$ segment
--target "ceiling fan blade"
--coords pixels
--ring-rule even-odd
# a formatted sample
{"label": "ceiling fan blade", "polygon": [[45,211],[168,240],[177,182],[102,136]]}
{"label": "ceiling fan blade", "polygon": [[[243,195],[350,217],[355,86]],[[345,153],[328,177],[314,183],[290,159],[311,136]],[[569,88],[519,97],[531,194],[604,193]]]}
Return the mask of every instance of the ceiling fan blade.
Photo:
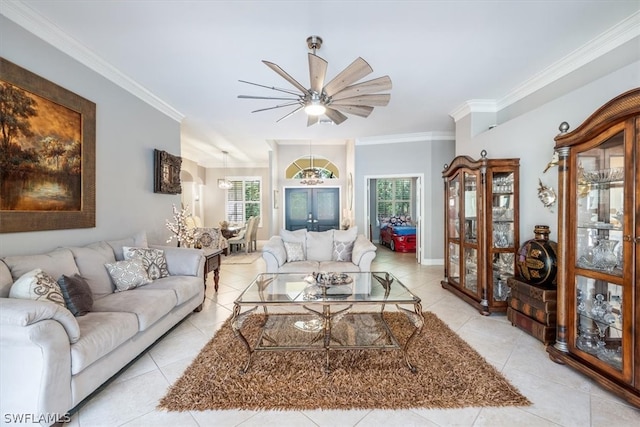
{"label": "ceiling fan blade", "polygon": [[327,66],[328,65],[327,61],[312,53],[308,53],[309,66],[311,90],[321,95],[323,87],[326,74]]}
{"label": "ceiling fan blade", "polygon": [[277,120],[275,121],[278,122],[279,122],[289,117],[298,111],[299,111],[305,106],[301,105],[299,107]]}
{"label": "ceiling fan blade", "polygon": [[332,96],[349,85],[359,80],[365,76],[373,72],[373,70],[369,64],[363,59],[359,57],[335,77],[325,86],[324,90],[328,96]]}
{"label": "ceiling fan blade", "polygon": [[256,99],[277,100],[290,100],[297,101],[300,99],[298,98],[292,98],[272,97],[257,96],[245,95],[238,95],[238,98],[245,99]]}
{"label": "ceiling fan blade", "polygon": [[[291,102],[289,103],[281,104],[271,107],[264,108],[252,111],[251,110],[252,113],[266,111],[284,107],[286,107],[294,105],[300,105],[300,102]],[[300,108],[304,107],[301,104]]]}
{"label": "ceiling fan blade", "polygon": [[365,106],[341,105],[337,105],[331,104],[332,108],[344,112],[356,115],[362,117],[368,117],[373,110],[373,107]]}
{"label": "ceiling fan blade", "polygon": [[240,82],[261,87],[286,93],[297,96],[303,96],[298,93],[293,91],[281,88],[274,87],[251,82],[242,80],[238,80]]}
{"label": "ceiling fan blade", "polygon": [[308,89],[303,86],[287,73],[283,69],[277,65],[268,61],[263,60],[262,62],[290,83],[304,94],[308,94]]}
{"label": "ceiling fan blade", "polygon": [[345,121],[348,117],[346,116],[335,109],[327,107],[325,113],[325,114],[334,124],[338,125]]}
{"label": "ceiling fan blade", "polygon": [[337,100],[333,100],[330,105],[353,106],[386,106],[389,102],[390,98],[390,94],[370,94],[366,95],[361,95]]}
{"label": "ceiling fan blade", "polygon": [[307,126],[308,127],[313,125],[319,122],[319,116],[315,115],[308,115]]}
{"label": "ceiling fan blade", "polygon": [[354,96],[379,92],[389,90],[392,88],[392,83],[389,76],[385,76],[349,86],[331,96],[334,100],[346,98]]}

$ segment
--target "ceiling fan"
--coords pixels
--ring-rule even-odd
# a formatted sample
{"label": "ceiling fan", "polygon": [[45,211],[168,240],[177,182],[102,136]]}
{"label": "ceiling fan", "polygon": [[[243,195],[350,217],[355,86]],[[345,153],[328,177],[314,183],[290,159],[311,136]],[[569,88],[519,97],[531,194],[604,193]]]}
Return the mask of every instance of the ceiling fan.
{"label": "ceiling fan", "polygon": [[309,36],[307,40],[307,46],[313,51],[308,54],[310,79],[310,88],[306,88],[276,64],[263,60],[262,62],[282,77],[300,92],[239,80],[240,82],[266,88],[286,94],[291,96],[270,97],[246,95],[239,95],[238,98],[289,101],[275,106],[252,111],[252,113],[294,106],[294,110],[277,120],[278,122],[301,110],[308,114],[307,127],[320,122],[320,116],[324,115],[333,123],[337,125],[345,121],[347,117],[344,113],[352,114],[362,117],[368,117],[375,106],[386,106],[390,99],[390,94],[375,94],[381,91],[389,90],[393,87],[389,76],[385,76],[359,83],[355,83],[372,72],[371,66],[363,59],[359,57],[325,85],[325,77],[328,65],[327,61],[316,55],[316,50],[320,49],[323,40],[318,36]]}

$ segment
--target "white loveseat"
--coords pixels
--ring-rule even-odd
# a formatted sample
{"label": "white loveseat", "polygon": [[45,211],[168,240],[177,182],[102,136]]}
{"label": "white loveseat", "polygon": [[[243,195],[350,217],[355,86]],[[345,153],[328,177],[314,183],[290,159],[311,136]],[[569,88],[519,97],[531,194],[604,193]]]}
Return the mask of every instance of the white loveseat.
{"label": "white loveseat", "polygon": [[[353,227],[347,230],[331,230],[320,232],[310,232],[305,229],[294,231],[281,230],[280,235],[271,237],[264,245],[262,255],[266,263],[267,273],[290,272],[351,272],[370,271],[371,265],[376,255],[376,246],[363,235],[357,233],[357,227]],[[298,244],[302,246],[302,254],[297,257],[292,249]],[[350,242],[352,244],[350,254],[349,249]]]}
{"label": "white loveseat", "polygon": [[[56,414],[62,417],[203,303],[204,296],[204,258],[202,250],[155,246],[163,250],[169,277],[158,277],[150,283],[118,293],[104,264],[124,260],[123,247],[147,247],[146,237],[143,233],[133,237],[120,240],[98,242],[82,247],[63,247],[41,255],[6,256],[0,262],[0,390],[2,414],[29,414],[43,424],[52,424]],[[93,308],[87,313],[76,318],[67,308],[50,301],[9,298],[10,290],[14,282],[33,269],[40,269],[52,278],[79,275],[85,279],[93,295]]]}

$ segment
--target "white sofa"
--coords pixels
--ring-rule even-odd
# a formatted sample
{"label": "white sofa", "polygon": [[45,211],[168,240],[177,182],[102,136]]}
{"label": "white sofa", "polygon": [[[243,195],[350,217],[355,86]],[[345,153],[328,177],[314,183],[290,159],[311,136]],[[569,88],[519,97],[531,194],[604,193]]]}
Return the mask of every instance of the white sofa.
{"label": "white sofa", "polygon": [[[305,229],[294,231],[281,230],[280,235],[271,237],[263,247],[262,256],[266,263],[267,273],[306,272],[351,272],[370,271],[372,262],[376,255],[376,246],[363,235],[357,233],[357,227],[353,227],[347,230],[331,230],[320,232],[310,232]],[[344,260],[337,260],[335,249],[339,243],[353,243],[351,256]],[[302,244],[304,254],[301,260],[291,261],[291,253],[286,252],[293,242]]]}
{"label": "white sofa", "polygon": [[[204,295],[204,257],[202,250],[194,249],[154,246],[164,251],[169,276],[155,279],[151,283],[129,290],[116,292],[111,277],[104,265],[124,259],[123,246],[147,247],[146,237],[143,233],[126,239],[96,242],[87,246],[59,248],[46,254],[3,257],[0,264],[0,409],[2,414],[28,414],[47,425],[55,421],[53,414],[63,416],[203,303]],[[87,314],[76,317],[66,308],[54,302],[9,298],[10,290],[15,280],[37,267],[53,278],[78,274],[86,280],[93,295],[93,308]]]}

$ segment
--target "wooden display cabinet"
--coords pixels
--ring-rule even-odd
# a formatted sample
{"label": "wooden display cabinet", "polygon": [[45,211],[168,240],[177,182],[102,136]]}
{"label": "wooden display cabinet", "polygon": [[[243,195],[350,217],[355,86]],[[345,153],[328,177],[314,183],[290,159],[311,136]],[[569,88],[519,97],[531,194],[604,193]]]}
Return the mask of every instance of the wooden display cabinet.
{"label": "wooden display cabinet", "polygon": [[506,280],[514,275],[515,256],[519,246],[519,159],[488,159],[484,149],[479,160],[464,156],[457,156],[443,171],[445,190],[445,277],[441,284],[486,315],[496,312],[505,312],[507,308],[508,285]]}
{"label": "wooden display cabinet", "polygon": [[601,107],[574,131],[567,133],[568,126],[565,122],[559,127],[563,132],[555,138],[555,148],[559,155],[558,240],[558,317],[556,344],[547,348],[551,358],[555,361],[569,365],[592,378],[606,388],[640,407],[640,287],[639,283],[640,235],[640,88],[622,94]]}

